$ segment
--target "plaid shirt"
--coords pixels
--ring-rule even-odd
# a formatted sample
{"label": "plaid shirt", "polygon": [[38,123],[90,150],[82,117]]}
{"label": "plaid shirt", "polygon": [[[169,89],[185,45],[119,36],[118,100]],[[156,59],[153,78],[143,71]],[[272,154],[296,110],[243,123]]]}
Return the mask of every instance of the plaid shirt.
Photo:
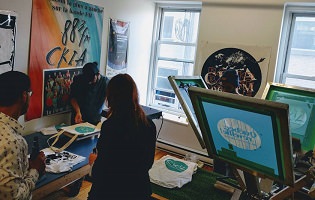
{"label": "plaid shirt", "polygon": [[29,169],[28,151],[28,147],[27,143],[21,134],[24,127],[21,125],[14,119],[0,112],[0,199],[31,199],[31,191],[35,188],[35,184],[38,179],[39,175],[36,169]]}

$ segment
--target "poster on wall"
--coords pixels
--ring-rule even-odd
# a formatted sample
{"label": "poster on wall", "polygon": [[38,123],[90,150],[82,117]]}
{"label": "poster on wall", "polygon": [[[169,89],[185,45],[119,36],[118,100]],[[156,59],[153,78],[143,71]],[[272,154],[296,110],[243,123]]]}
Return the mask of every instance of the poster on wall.
{"label": "poster on wall", "polygon": [[74,76],[78,75],[78,74],[82,73],[82,67],[76,67],[74,68],[67,68],[51,69],[43,70],[43,83],[44,87],[43,94],[43,111],[42,116],[54,115],[54,114],[66,112],[71,110],[69,95],[70,97],[70,87],[73,81]]}
{"label": "poster on wall", "polygon": [[106,76],[110,78],[114,76],[119,73],[126,73],[127,69],[127,54],[128,50],[129,30],[129,22],[126,22],[119,20],[110,19],[110,23],[108,47],[108,56],[107,61]]}
{"label": "poster on wall", "polygon": [[[101,41],[102,37],[104,8],[84,2],[75,0],[33,0],[32,4],[32,18],[30,50],[29,73],[32,83],[32,88],[33,94],[25,120],[29,120],[41,117],[50,113],[45,106],[45,94],[44,79],[46,70],[82,67],[86,62],[96,62],[100,63],[101,49]],[[56,109],[54,113],[65,112],[61,109]]]}
{"label": "poster on wall", "polygon": [[16,27],[16,23],[17,17],[16,13],[12,11],[8,11],[0,10],[0,74],[4,72],[14,70],[15,48]]}
{"label": "poster on wall", "polygon": [[202,53],[198,59],[202,66],[202,69],[199,69],[202,77],[206,83],[209,89],[222,91],[222,87],[220,79],[226,70],[232,69],[236,71],[239,77],[239,85],[238,89],[239,93],[245,96],[255,97],[260,98],[263,92],[267,82],[267,75],[270,56],[271,48],[269,47],[250,46],[242,45],[231,45],[216,43],[212,43],[204,42],[201,48]]}

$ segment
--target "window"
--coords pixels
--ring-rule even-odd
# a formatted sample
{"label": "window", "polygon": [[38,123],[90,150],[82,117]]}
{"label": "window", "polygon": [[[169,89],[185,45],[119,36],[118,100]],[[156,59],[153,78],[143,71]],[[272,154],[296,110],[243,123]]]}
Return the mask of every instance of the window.
{"label": "window", "polygon": [[149,88],[148,98],[150,106],[157,107],[158,109],[172,113],[183,113],[178,100],[168,80],[168,76],[172,75],[176,76],[183,75],[192,76],[194,69],[197,39],[200,11],[200,7],[183,8],[173,7],[157,4],[157,11],[155,32],[154,35],[156,35],[153,42],[152,52],[151,81]]}
{"label": "window", "polygon": [[285,4],[279,47],[276,67],[275,82],[296,86],[311,88],[315,89],[315,3],[289,3]]}

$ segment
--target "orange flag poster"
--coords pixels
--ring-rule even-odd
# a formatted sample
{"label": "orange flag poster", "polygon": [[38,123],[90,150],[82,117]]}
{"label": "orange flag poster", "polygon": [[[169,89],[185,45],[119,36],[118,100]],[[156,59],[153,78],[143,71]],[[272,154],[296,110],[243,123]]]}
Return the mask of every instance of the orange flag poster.
{"label": "orange flag poster", "polygon": [[[64,106],[65,102],[60,101],[65,94],[65,84],[69,84],[69,80],[66,81],[68,74],[67,67],[74,73],[80,73],[79,68],[88,62],[100,62],[102,33],[103,27],[103,16],[104,8],[98,6],[75,0],[33,0],[32,5],[32,14],[31,37],[30,47],[29,74],[32,83],[31,87],[33,94],[28,111],[25,117],[28,120],[39,118],[43,116],[65,112],[69,109],[69,106]],[[47,102],[48,88],[47,80],[52,81],[49,95],[58,96],[59,101],[54,102],[54,112],[47,112],[47,109],[44,109],[47,103],[51,106],[51,101]],[[51,69],[55,72],[50,74]]]}

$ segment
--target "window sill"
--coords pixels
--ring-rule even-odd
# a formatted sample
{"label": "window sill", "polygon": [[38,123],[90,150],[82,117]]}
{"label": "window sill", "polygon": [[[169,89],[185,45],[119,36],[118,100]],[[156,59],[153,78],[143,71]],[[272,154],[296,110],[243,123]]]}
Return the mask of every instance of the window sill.
{"label": "window sill", "polygon": [[188,121],[186,117],[184,117],[173,114],[163,112],[163,118],[168,121],[180,124],[181,125],[188,125]]}

